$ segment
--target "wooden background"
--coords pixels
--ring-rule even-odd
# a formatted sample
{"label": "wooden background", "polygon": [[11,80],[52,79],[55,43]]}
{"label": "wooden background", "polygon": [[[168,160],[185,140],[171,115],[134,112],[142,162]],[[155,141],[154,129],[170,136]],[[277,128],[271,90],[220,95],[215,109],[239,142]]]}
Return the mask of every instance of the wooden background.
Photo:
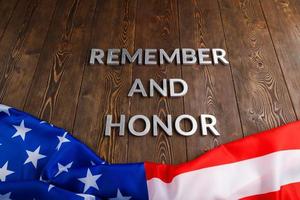
{"label": "wooden background", "polygon": [[[168,163],[178,163],[189,160],[216,146],[245,136],[249,134],[274,127],[297,120],[300,116],[300,1],[294,0],[123,0],[0,0],[0,102],[18,108],[66,129],[110,162],[154,161]],[[210,48],[219,47],[227,50],[230,66],[211,66],[207,67],[191,66],[142,66],[128,65],[124,67],[88,66],[89,49],[94,48],[127,48],[132,52],[138,48],[163,48],[169,51],[181,47],[201,48],[205,47]],[[157,138],[150,135],[138,138],[127,134],[123,137],[116,136],[104,137],[104,117],[108,114],[112,114],[116,120],[121,113],[129,116],[137,114],[145,114],[149,116],[157,114],[162,118],[168,114],[176,116],[185,113],[199,116],[202,112],[216,115],[218,122],[218,130],[223,134],[219,137],[203,137],[197,134],[191,137],[183,137],[175,134],[172,138],[161,133]],[[189,93],[183,98],[168,98],[158,97],[142,99],[138,96],[126,98],[132,82],[136,78],[141,78],[145,83],[151,78],[158,80],[165,78],[182,78],[189,83]]]}

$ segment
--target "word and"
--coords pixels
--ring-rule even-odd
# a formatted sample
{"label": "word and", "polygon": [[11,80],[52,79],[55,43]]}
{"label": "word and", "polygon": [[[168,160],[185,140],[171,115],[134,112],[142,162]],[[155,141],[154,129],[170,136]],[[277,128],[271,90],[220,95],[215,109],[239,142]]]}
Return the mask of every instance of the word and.
{"label": "word and", "polygon": [[[184,96],[188,91],[188,86],[186,82],[187,81],[185,81],[181,79],[172,79],[166,80],[168,79],[163,79],[163,83],[161,87],[155,80],[151,79],[149,81],[149,95],[148,95],[142,82],[140,79],[135,79],[135,80],[128,94],[129,97],[131,97],[135,94],[140,94],[144,97],[153,97],[155,91],[161,95],[162,96],[167,97],[168,95],[171,97],[177,97]],[[175,85],[177,85],[182,89],[179,91],[175,91]]]}

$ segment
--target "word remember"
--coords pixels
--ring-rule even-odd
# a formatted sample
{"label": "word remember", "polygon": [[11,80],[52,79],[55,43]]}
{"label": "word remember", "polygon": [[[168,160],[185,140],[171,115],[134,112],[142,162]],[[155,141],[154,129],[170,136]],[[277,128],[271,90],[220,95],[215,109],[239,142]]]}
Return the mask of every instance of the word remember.
{"label": "word remember", "polygon": [[124,48],[120,49],[108,49],[106,52],[102,49],[97,49],[95,48],[91,49],[90,62],[89,60],[90,65],[98,64],[117,65],[124,65],[128,63],[135,63],[135,62],[139,65],[161,65],[169,63],[175,63],[178,65],[192,65],[197,63],[201,65],[215,65],[220,63],[225,65],[230,64],[225,57],[227,52],[223,49],[217,48],[210,49],[206,48],[193,49],[189,48],[175,49],[169,54],[163,49],[138,49],[131,55],[128,50]]}

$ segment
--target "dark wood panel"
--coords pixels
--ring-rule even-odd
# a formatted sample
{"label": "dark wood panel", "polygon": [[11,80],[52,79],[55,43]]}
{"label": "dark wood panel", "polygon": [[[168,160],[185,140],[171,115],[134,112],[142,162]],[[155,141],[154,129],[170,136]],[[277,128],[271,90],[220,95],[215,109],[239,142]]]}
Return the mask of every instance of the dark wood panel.
{"label": "dark wood panel", "polygon": [[[185,98],[185,112],[192,114],[198,118],[200,114],[205,113],[215,115],[218,121],[217,128],[221,135],[220,137],[206,136],[201,136],[199,133],[187,138],[187,144],[188,158],[191,159],[197,157],[202,153],[226,142],[243,137],[240,121],[230,67],[222,65],[208,66],[198,66],[183,66],[183,77],[187,82],[189,86],[189,91]],[[226,49],[223,29],[217,0],[205,1],[201,0],[195,1],[191,0],[187,1],[183,0],[179,0],[181,41],[181,47],[202,48],[221,48]]]}
{"label": "dark wood panel", "polygon": [[[136,31],[135,48],[162,48],[169,52],[179,46],[178,10],[176,0],[165,0],[161,1],[157,0],[150,0],[148,1],[139,1],[137,11]],[[186,141],[184,137],[177,135],[174,131],[174,135],[171,138],[161,131],[160,131],[157,137],[153,137],[150,132],[147,136],[139,137],[131,136],[129,142],[129,161],[140,161],[144,160],[155,161],[165,163],[177,163],[186,161]],[[149,117],[156,113],[162,120],[166,119],[167,114],[171,114],[174,118],[178,115],[184,113],[183,106],[183,98],[168,98],[157,96],[150,98],[144,98],[140,96],[133,96],[131,106],[131,115],[139,114],[143,114]],[[149,88],[148,80],[152,78],[159,82],[164,78],[181,78],[181,67],[170,64],[171,65],[151,66],[133,66],[133,79],[140,78],[146,87],[144,88]],[[136,129],[142,130],[143,124],[137,124]]]}
{"label": "dark wood panel", "polygon": [[49,121],[70,131],[72,130],[78,98],[82,77],[89,38],[96,1],[89,1],[69,0],[67,1],[59,1],[49,31],[42,53],[39,60],[30,91],[28,95],[25,107],[25,111],[29,112],[45,120]]}
{"label": "dark wood panel", "polygon": [[[27,28],[21,31],[20,32],[17,42],[13,43],[13,50],[7,54],[5,62],[9,64],[10,70],[8,70],[6,76],[2,82],[1,93],[3,94],[2,103],[15,107],[22,109],[24,105],[38,61],[44,42],[45,38],[47,34],[49,25],[51,21],[53,12],[55,8],[56,1],[50,0],[39,2],[32,16]],[[5,34],[12,34],[10,31]],[[13,17],[12,23],[15,19]],[[14,26],[15,22],[11,25]]]}
{"label": "dark wood panel", "polygon": [[[127,161],[128,143],[128,133],[123,137],[118,136],[118,130],[113,128],[111,137],[104,137],[105,121],[105,116],[111,114],[114,121],[119,121],[121,113],[129,117],[129,108],[130,102],[127,96],[128,88],[131,84],[132,70],[132,65],[114,66],[95,66],[87,66],[85,70],[74,129],[76,136],[84,141],[104,158],[108,161],[114,163]],[[112,48],[127,48],[132,54],[134,45],[136,0],[127,0],[123,1],[113,0],[111,1],[100,1],[97,7],[92,38],[90,48],[101,48],[105,49]]]}
{"label": "dark wood panel", "polygon": [[12,14],[15,9],[16,6],[18,2],[17,0],[11,0],[9,1],[0,1],[0,34],[0,41],[1,41],[3,34],[6,29],[7,25],[9,22],[11,18]]}
{"label": "dark wood panel", "polygon": [[38,1],[30,0],[32,1],[20,1],[15,9],[14,15],[12,17],[9,24],[7,25],[5,35],[4,33],[0,43],[0,49],[3,51],[0,51],[0,67],[1,65],[0,72],[0,98],[2,101],[7,85],[9,77],[10,78],[14,68],[15,68],[15,63],[20,57],[20,50],[24,42],[27,33],[30,28],[32,16],[36,9],[38,5]]}
{"label": "dark wood panel", "polygon": [[248,134],[275,127],[288,122],[295,120],[295,115],[281,71],[272,43],[262,11],[258,0],[250,1],[243,1],[219,0],[220,4],[228,50],[231,63],[236,90],[237,98],[244,132]]}
{"label": "dark wood panel", "polygon": [[274,44],[282,69],[285,78],[292,100],[292,101],[299,120],[300,116],[300,74],[300,55],[299,57],[300,47],[300,2],[296,0],[286,0],[282,1],[266,0],[262,0],[261,2],[267,22]]}

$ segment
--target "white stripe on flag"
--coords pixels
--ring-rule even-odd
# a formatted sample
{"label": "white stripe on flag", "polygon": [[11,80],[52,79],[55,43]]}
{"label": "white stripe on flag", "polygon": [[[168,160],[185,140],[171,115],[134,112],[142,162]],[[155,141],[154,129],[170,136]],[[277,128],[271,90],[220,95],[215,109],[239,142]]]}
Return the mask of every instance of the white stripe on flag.
{"label": "white stripe on flag", "polygon": [[157,178],[153,178],[147,181],[149,197],[149,199],[162,200],[179,200],[184,199],[195,200],[204,199],[202,200],[223,199],[233,200],[254,195],[266,193],[279,190],[280,186],[296,182],[300,182],[300,150],[288,150],[272,153],[267,155],[225,165],[221,165],[180,174],[173,179],[171,183],[166,183]]}

